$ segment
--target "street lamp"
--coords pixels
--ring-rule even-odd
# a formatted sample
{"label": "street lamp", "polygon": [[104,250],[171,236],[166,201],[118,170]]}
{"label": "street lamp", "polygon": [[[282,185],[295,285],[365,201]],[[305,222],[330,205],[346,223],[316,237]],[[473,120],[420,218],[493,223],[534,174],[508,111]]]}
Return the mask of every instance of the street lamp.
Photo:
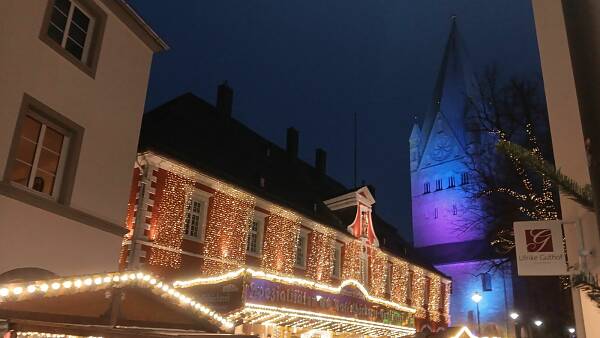
{"label": "street lamp", "polygon": [[540,327],[543,323],[542,321],[538,319],[539,320],[535,320],[534,323],[537,327]]}
{"label": "street lamp", "polygon": [[576,328],[571,327],[569,329],[568,327],[568,332],[569,332],[571,336],[573,336],[576,330],[574,329]]}
{"label": "street lamp", "polygon": [[478,331],[478,335],[481,335],[480,320],[479,302],[483,299],[482,298],[481,294],[478,293],[480,292],[476,292],[471,296],[472,301],[476,303],[477,317]]}
{"label": "street lamp", "polygon": [[519,316],[519,314],[515,312],[511,312],[509,316],[514,320],[516,320]]}

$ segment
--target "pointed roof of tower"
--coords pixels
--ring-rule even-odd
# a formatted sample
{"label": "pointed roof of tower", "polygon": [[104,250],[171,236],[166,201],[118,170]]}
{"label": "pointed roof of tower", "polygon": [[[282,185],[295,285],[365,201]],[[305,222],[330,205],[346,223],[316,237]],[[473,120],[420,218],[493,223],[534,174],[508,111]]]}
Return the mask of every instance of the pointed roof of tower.
{"label": "pointed roof of tower", "polygon": [[421,133],[421,131],[418,123],[416,121],[413,125],[411,133],[409,139],[412,142],[416,142],[420,141]]}
{"label": "pointed roof of tower", "polygon": [[422,133],[422,140],[426,140],[421,145],[421,151],[423,151],[432,129],[437,113],[442,112],[445,116],[450,126],[458,137],[460,142],[465,146],[465,115],[467,111],[467,97],[472,97],[475,93],[474,89],[476,85],[475,77],[470,65],[468,55],[464,44],[459,33],[455,15],[452,19],[450,33],[446,44],[435,87],[434,88],[432,104],[430,110],[425,115],[424,121],[421,129]]}

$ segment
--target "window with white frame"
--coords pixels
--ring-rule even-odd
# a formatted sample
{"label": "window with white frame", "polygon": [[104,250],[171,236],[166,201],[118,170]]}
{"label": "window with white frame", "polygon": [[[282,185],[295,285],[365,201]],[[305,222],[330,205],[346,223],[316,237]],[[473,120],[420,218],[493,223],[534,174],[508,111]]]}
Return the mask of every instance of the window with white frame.
{"label": "window with white frame", "polygon": [[204,233],[204,229],[206,217],[206,212],[207,200],[198,196],[192,196],[191,200],[187,204],[186,214],[185,218],[184,229],[184,235],[186,238],[198,240],[203,240]]}
{"label": "window with white frame", "polygon": [[342,257],[342,246],[339,242],[334,244],[333,259],[333,263],[332,276],[339,279],[341,277]]}
{"label": "window with white frame", "polygon": [[69,138],[66,131],[35,115],[27,115],[23,119],[18,136],[13,165],[10,175],[10,181],[52,197],[56,198],[59,193],[63,170],[66,156],[69,144]]}
{"label": "window with white frame", "polygon": [[296,258],[295,265],[302,268],[306,267],[307,246],[308,242],[308,233],[304,231],[301,231],[298,240],[296,254]]}
{"label": "window with white frame", "polygon": [[53,40],[77,59],[85,63],[88,59],[95,21],[93,16],[82,6],[77,1],[65,0],[54,0],[48,26],[47,34]]}
{"label": "window with white frame", "polygon": [[257,217],[255,217],[252,222],[249,229],[246,250],[248,254],[260,255],[262,251],[262,238],[264,222],[264,219]]}

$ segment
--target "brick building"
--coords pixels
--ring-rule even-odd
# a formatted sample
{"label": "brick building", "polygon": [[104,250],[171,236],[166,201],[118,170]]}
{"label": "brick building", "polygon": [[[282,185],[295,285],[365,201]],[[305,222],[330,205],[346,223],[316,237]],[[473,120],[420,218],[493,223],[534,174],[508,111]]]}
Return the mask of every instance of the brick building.
{"label": "brick building", "polygon": [[128,233],[124,239],[121,262],[122,269],[144,269],[173,282],[175,287],[201,299],[236,325],[236,332],[269,336],[303,337],[354,334],[374,336],[404,336],[423,329],[433,331],[444,330],[448,323],[450,280],[431,266],[416,257],[394,229],[373,211],[373,187],[365,186],[349,189],[326,174],[326,152],[317,148],[314,167],[298,158],[298,132],[291,127],[287,133],[287,146],[283,150],[231,117],[233,92],[225,83],[219,87],[215,106],[191,94],[185,94],[145,114],[140,139],[138,159],[134,172],[127,219]]}

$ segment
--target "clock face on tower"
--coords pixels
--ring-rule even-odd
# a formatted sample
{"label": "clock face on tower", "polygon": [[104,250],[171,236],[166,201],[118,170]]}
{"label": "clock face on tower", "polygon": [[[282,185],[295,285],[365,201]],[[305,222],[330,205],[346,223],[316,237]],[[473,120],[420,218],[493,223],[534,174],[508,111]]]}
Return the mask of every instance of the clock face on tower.
{"label": "clock face on tower", "polygon": [[447,159],[451,154],[453,147],[452,141],[450,137],[444,133],[440,133],[435,137],[432,150],[430,154],[431,158],[436,161],[442,161]]}

